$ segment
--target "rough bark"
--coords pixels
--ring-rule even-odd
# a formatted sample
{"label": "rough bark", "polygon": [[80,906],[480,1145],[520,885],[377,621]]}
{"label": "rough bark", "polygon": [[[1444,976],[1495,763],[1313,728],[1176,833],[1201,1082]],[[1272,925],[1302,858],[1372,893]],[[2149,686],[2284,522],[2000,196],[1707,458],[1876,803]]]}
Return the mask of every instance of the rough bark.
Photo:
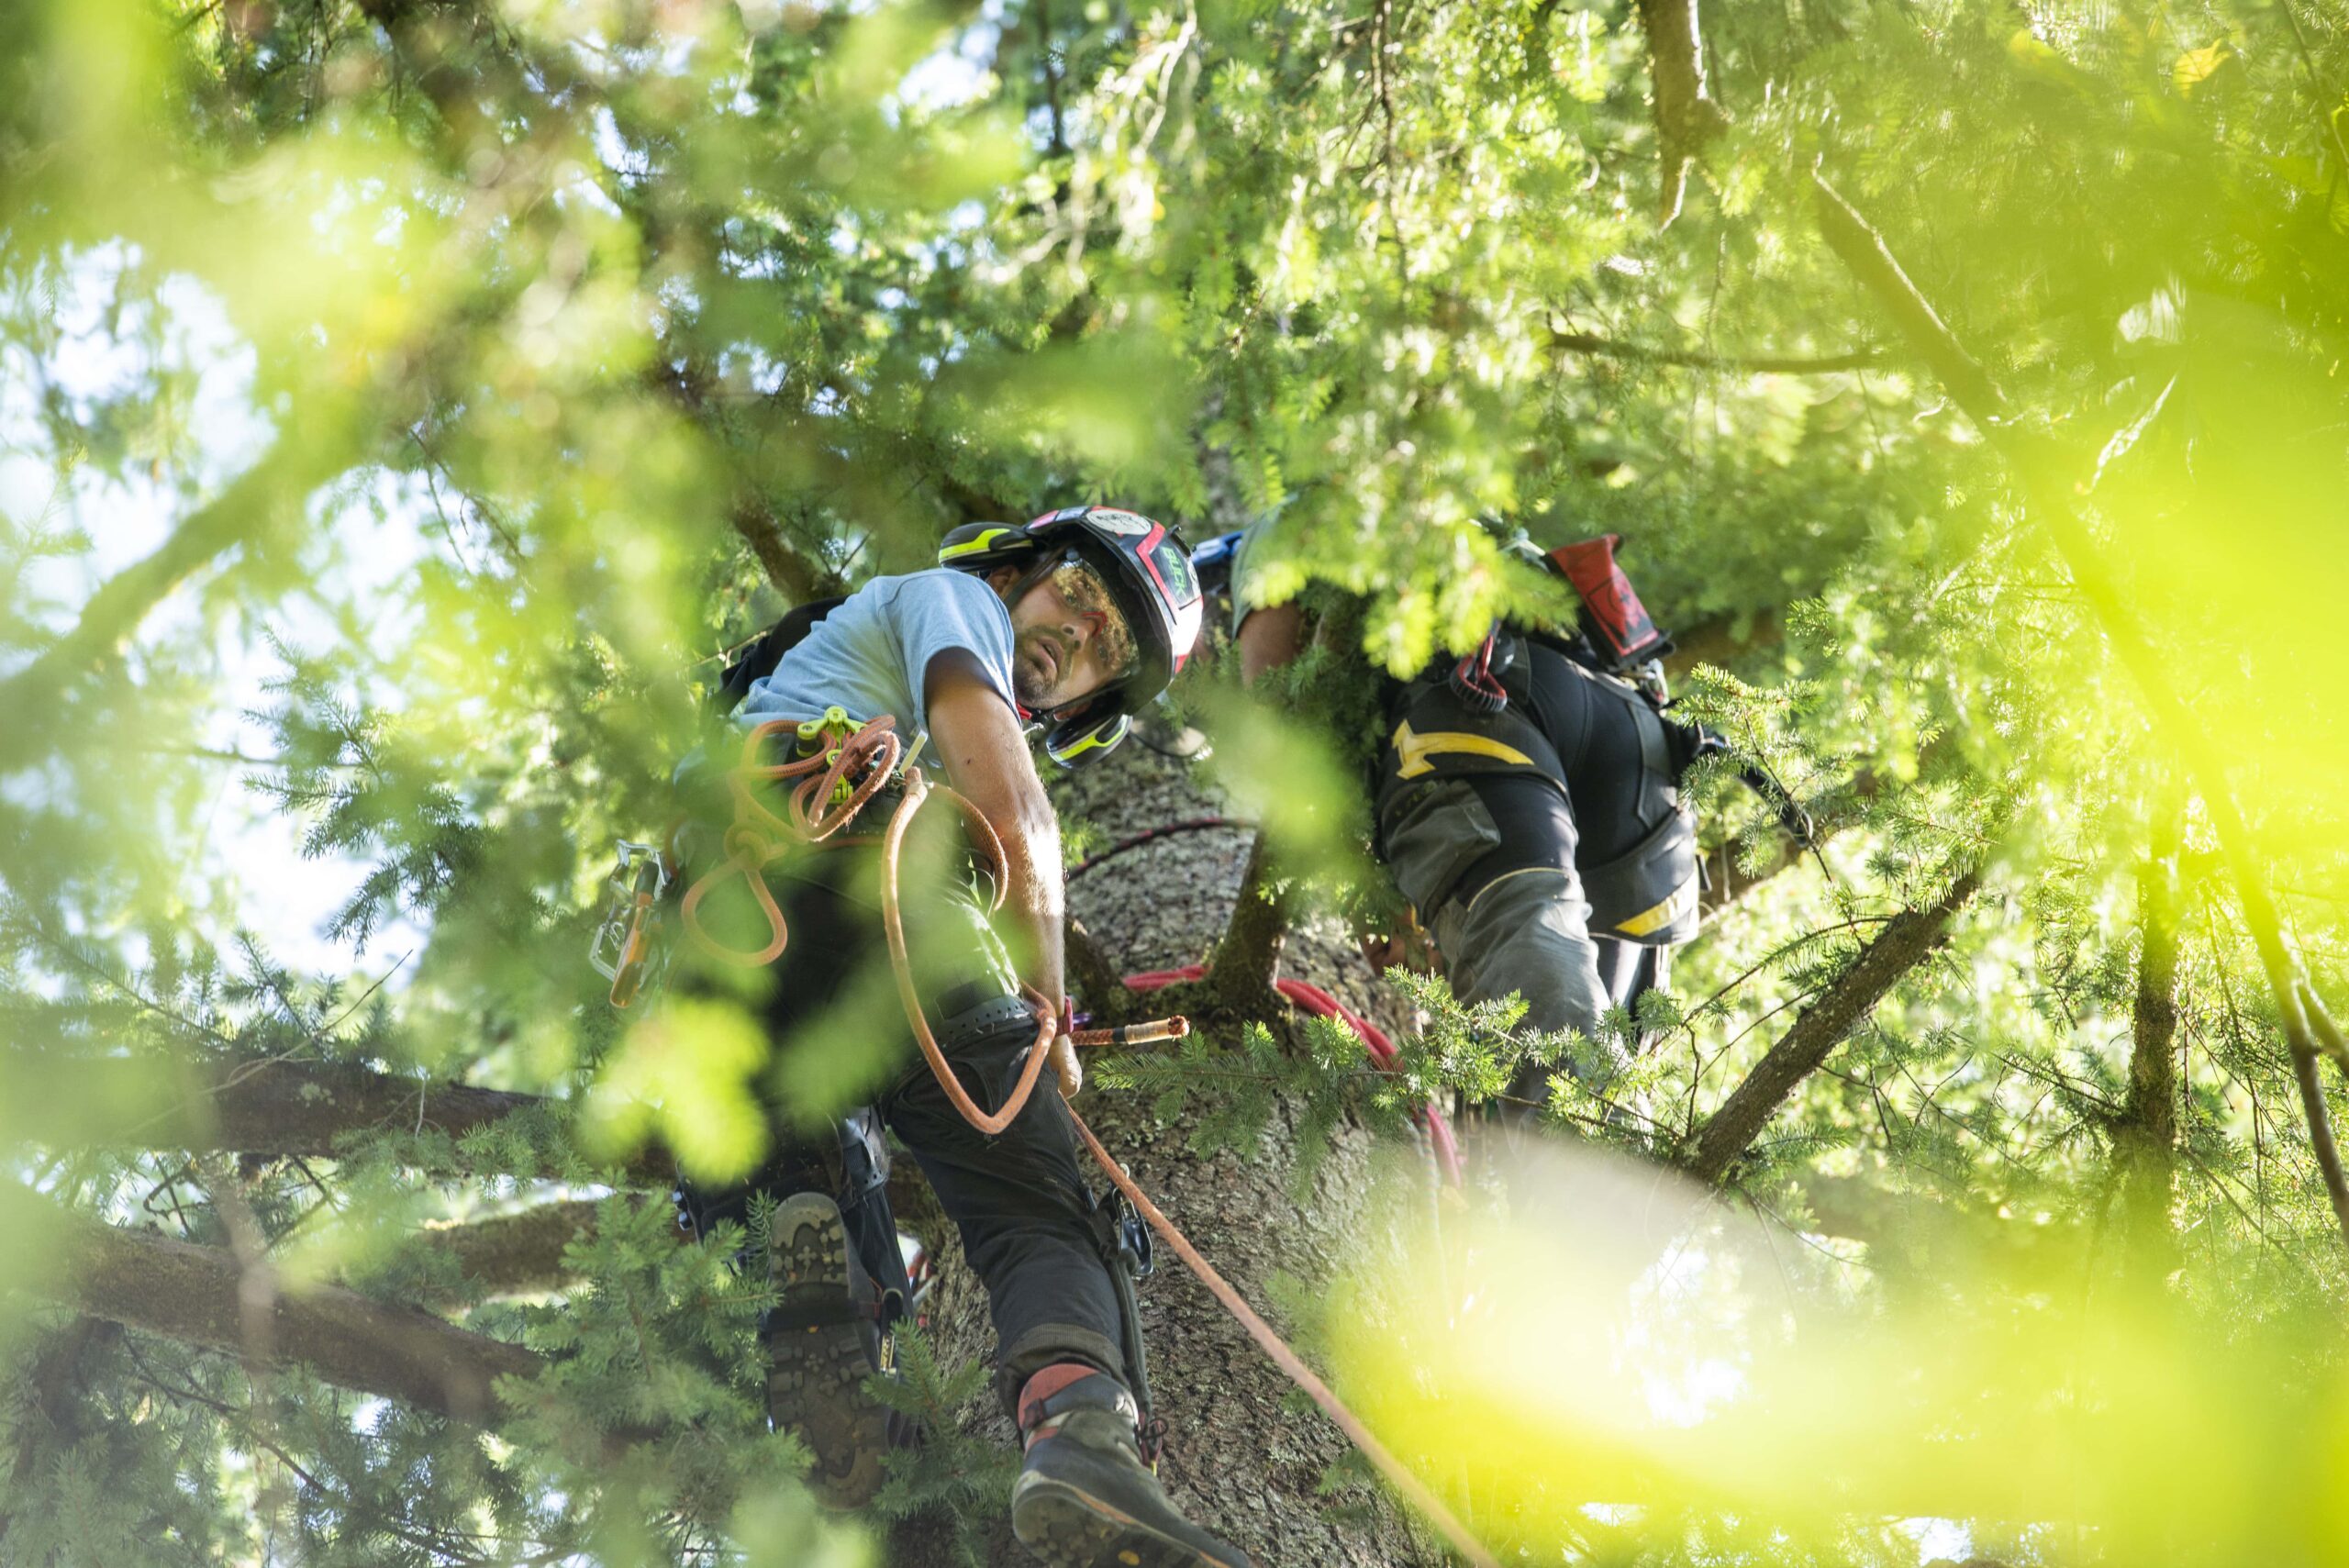
{"label": "rough bark", "polygon": [[1933,904],[1896,916],[1862,951],[1850,968],[1809,1006],[1697,1134],[1687,1165],[1693,1174],[1709,1184],[1722,1181],[1801,1083],[1865,1020],[1896,983],[1927,959],[1943,942],[1952,917],[1978,887],[1979,871],[1967,871]]}
{"label": "rough bark", "polygon": [[[271,1364],[300,1363],[329,1385],[386,1397],[470,1423],[487,1419],[505,1407],[493,1386],[499,1376],[530,1377],[542,1368],[541,1358],[524,1348],[462,1329],[420,1310],[389,1307],[346,1289],[323,1287],[296,1295],[280,1293],[271,1305]],[[63,1267],[17,1283],[90,1317],[192,1345],[245,1356],[249,1351],[240,1303],[241,1267],[228,1251],[74,1218],[61,1225]]]}
{"label": "rough bark", "polygon": [[1273,984],[1279,967],[1288,923],[1285,902],[1268,883],[1271,852],[1266,835],[1260,829],[1252,840],[1225,931],[1214,949],[1212,982],[1218,999],[1227,1006],[1241,1010],[1259,1010],[1271,1004]]}
{"label": "rough bark", "polygon": [[[1290,1413],[1287,1385],[1238,1327],[1173,1260],[1164,1258],[1140,1295],[1159,1409],[1171,1427],[1163,1473],[1175,1499],[1264,1562],[1340,1568],[1442,1563],[1445,1557],[1382,1496],[1369,1511],[1331,1517],[1317,1492],[1326,1470],[1345,1453],[1344,1440],[1318,1412]],[[1276,1274],[1313,1285],[1330,1276],[1364,1226],[1373,1147],[1360,1129],[1343,1129],[1302,1200],[1295,1191],[1294,1126],[1280,1117],[1253,1157],[1192,1152],[1187,1124],[1159,1126],[1142,1103],[1089,1088],[1079,1104],[1104,1142],[1217,1268],[1284,1332],[1297,1329],[1268,1287]],[[1071,905],[1115,969],[1126,973],[1195,963],[1208,956],[1230,921],[1251,845],[1241,834],[1192,833],[1156,840],[1070,887]],[[1090,820],[1112,839],[1227,808],[1199,794],[1185,764],[1131,746],[1068,782],[1062,809]],[[1287,964],[1392,1029],[1405,1024],[1391,995],[1337,929],[1308,920],[1286,942]],[[931,1305],[933,1340],[949,1357],[991,1357],[995,1349],[981,1295],[947,1234],[933,1229],[923,1238],[938,1245],[942,1279]],[[899,1534],[892,1562],[947,1562],[936,1540],[918,1525]],[[1013,1435],[985,1396],[966,1413],[966,1428],[1010,1443]],[[1005,1568],[1030,1562],[1002,1531],[990,1560]]]}
{"label": "rough bark", "polygon": [[1822,238],[1894,320],[1913,350],[1944,384],[1967,417],[2000,451],[2016,475],[2033,520],[2047,533],[2072,580],[2143,695],[2155,728],[2178,752],[2213,823],[2283,1025],[2311,1145],[2344,1244],[2349,1244],[2349,1173],[2344,1172],[2315,1062],[2339,1034],[2285,942],[2281,917],[2230,784],[2224,755],[2189,712],[2074,503],[2062,458],[2042,436],[2017,428],[2000,390],[1904,271],[1879,233],[1814,170],[1815,206]]}
{"label": "rough bark", "polygon": [[459,1225],[428,1228],[421,1238],[435,1251],[451,1258],[466,1282],[493,1296],[555,1288],[576,1276],[564,1262],[564,1253],[573,1242],[592,1238],[597,1230],[601,1204],[594,1200],[568,1200],[539,1205],[508,1214]]}

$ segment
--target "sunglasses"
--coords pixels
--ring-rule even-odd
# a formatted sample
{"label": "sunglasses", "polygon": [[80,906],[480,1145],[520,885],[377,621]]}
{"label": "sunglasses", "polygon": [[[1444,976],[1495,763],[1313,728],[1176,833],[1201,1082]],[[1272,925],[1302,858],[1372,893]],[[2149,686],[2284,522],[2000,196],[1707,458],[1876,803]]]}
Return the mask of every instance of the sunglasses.
{"label": "sunglasses", "polygon": [[1111,682],[1131,675],[1139,662],[1139,651],[1131,628],[1108,584],[1090,564],[1072,552],[1047,578],[1055,594],[1080,617],[1092,621],[1094,631],[1086,645]]}

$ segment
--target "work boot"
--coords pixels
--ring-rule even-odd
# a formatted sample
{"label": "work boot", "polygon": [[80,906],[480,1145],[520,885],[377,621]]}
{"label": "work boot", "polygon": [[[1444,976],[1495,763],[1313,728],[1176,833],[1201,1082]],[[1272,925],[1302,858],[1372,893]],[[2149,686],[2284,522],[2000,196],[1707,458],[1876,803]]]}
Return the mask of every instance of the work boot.
{"label": "work boot", "polygon": [[1059,1363],[1030,1377],[1019,1400],[1019,1422],[1026,1450],[1024,1464],[1011,1495],[1015,1535],[1032,1554],[1054,1568],[1252,1568],[1245,1553],[1194,1527],[1175,1509],[1141,1453],[1136,1401],[1115,1379],[1079,1363]]}
{"label": "work boot", "polygon": [[803,1192],[784,1199],[772,1213],[768,1254],[770,1284],[779,1298],[762,1329],[768,1360],[767,1405],[771,1421],[802,1439],[815,1458],[808,1483],[820,1502],[837,1508],[857,1508],[869,1503],[884,1481],[883,1457],[891,1446],[890,1411],[863,1390],[866,1378],[893,1368],[878,1292],[850,1241],[841,1211],[831,1197]]}

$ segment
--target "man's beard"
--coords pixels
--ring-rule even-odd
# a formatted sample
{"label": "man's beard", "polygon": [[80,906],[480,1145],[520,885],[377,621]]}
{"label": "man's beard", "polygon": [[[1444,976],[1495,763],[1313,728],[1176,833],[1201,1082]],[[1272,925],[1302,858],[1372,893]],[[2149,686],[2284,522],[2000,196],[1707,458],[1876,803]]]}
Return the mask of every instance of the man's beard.
{"label": "man's beard", "polygon": [[[1068,655],[1064,643],[1041,628],[1030,628],[1016,635],[1012,670],[1015,699],[1024,707],[1038,709],[1044,707],[1055,694],[1067,667]],[[1040,642],[1050,646],[1052,673],[1045,675],[1037,664],[1033,651]]]}

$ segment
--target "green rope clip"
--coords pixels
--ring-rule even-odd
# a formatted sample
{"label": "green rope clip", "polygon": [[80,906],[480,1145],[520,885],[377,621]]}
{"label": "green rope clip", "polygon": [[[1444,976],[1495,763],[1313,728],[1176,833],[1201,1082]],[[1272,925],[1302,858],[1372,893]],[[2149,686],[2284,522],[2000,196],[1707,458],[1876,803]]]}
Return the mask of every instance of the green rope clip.
{"label": "green rope clip", "polygon": [[[828,741],[836,745],[854,733],[857,728],[841,706],[829,706],[821,717],[802,721],[796,731],[801,755],[811,755]],[[837,760],[837,752],[827,758],[828,763]]]}
{"label": "green rope clip", "polygon": [[[810,755],[823,747],[826,767],[838,764],[841,754],[841,744],[860,728],[851,719],[843,707],[836,705],[828,707],[820,718],[804,721],[798,725],[796,732],[802,755]],[[836,782],[830,795],[830,805],[842,805],[855,794],[855,787],[847,778]]]}

